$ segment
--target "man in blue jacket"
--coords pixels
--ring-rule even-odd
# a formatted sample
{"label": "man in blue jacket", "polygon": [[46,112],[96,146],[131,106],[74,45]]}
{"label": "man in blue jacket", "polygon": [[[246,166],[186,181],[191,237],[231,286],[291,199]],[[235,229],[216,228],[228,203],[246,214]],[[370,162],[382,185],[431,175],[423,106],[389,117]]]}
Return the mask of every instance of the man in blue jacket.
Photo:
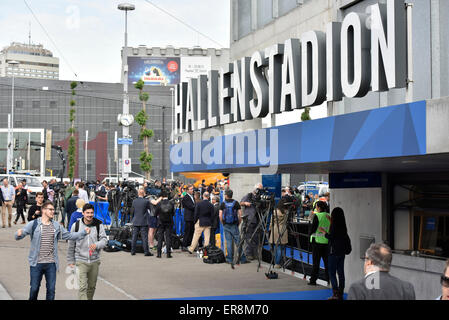
{"label": "man in blue jacket", "polygon": [[31,240],[31,246],[29,256],[30,272],[31,284],[29,300],[37,300],[40,286],[43,275],[45,274],[47,291],[46,300],[54,300],[55,296],[56,272],[59,268],[58,257],[58,240],[76,240],[84,238],[90,232],[90,228],[86,228],[76,233],[71,233],[53,219],[55,210],[52,201],[46,201],[42,207],[42,217],[32,221],[27,224],[24,229],[19,229],[15,234],[15,239],[20,240],[30,234]]}

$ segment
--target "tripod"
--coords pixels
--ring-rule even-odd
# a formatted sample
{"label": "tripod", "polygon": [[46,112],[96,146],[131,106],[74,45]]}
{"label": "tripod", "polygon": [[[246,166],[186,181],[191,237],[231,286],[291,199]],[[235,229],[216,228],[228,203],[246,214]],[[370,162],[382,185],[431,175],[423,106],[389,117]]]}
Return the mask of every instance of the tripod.
{"label": "tripod", "polygon": [[[287,232],[295,237],[296,243],[299,253],[304,278],[305,280],[306,276],[303,259],[302,251],[300,243],[299,238],[301,234],[293,229],[293,219],[296,214],[296,207],[288,203],[284,205],[290,205],[287,212],[287,218],[283,224],[282,222],[282,231],[279,225],[280,224],[279,220],[280,220],[277,214],[273,215],[273,221],[272,225],[274,230],[274,222],[276,222],[276,226],[278,231],[278,239],[274,243],[274,232],[272,232],[272,241],[275,245],[272,246],[271,251],[272,258],[269,271],[270,272],[274,264],[275,255],[277,251],[279,245],[281,245],[282,239],[286,231]],[[292,264],[294,259],[294,254],[293,247],[290,247],[291,257],[286,259],[284,250],[282,252],[282,256],[283,260],[286,260],[283,266],[283,270],[285,273],[286,266]]]}
{"label": "tripod", "polygon": [[[242,232],[240,242],[238,247],[237,256],[237,261],[235,257],[231,265],[232,269],[234,269],[235,259],[238,263],[240,261],[243,250],[247,251],[246,250],[256,235],[258,235],[259,239],[257,251],[258,264],[257,273],[259,270],[261,265],[263,244],[264,244],[266,238],[268,241],[269,235],[269,231],[267,230],[267,226],[269,221],[270,215],[274,205],[274,201],[269,201],[267,208],[256,207],[256,211],[258,219],[258,224],[255,230],[252,234],[248,240],[246,236],[247,230],[247,225],[242,228]],[[260,239],[260,231],[262,231],[262,239]]]}

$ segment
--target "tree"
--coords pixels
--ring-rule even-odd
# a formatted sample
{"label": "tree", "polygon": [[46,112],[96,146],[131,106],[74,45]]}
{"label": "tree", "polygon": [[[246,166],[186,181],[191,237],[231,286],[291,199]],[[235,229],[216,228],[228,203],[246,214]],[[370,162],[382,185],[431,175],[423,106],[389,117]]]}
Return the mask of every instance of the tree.
{"label": "tree", "polygon": [[146,112],[146,103],[149,98],[149,93],[143,92],[144,82],[143,80],[139,80],[135,85],[135,88],[139,90],[139,98],[142,103],[142,109],[135,117],[136,121],[141,127],[139,138],[140,141],[143,141],[144,149],[139,158],[140,162],[140,166],[142,170],[145,174],[145,178],[150,181],[151,170],[152,168],[151,163],[153,159],[153,155],[149,151],[149,139],[154,136],[153,130],[147,129],[146,124],[149,117]]}
{"label": "tree", "polygon": [[306,107],[304,111],[301,115],[301,119],[303,122],[308,121],[313,119],[310,116],[309,111],[310,113],[310,108],[308,107]]}
{"label": "tree", "polygon": [[76,165],[76,161],[75,157],[76,153],[76,140],[74,136],[76,131],[75,126],[75,115],[76,111],[75,108],[76,104],[75,97],[76,94],[75,89],[77,86],[77,82],[73,81],[75,82],[71,82],[72,98],[70,102],[71,108],[69,114],[69,120],[71,125],[68,131],[70,135],[68,150],[68,158],[69,162],[68,171],[68,176],[72,181],[74,177],[74,169]]}

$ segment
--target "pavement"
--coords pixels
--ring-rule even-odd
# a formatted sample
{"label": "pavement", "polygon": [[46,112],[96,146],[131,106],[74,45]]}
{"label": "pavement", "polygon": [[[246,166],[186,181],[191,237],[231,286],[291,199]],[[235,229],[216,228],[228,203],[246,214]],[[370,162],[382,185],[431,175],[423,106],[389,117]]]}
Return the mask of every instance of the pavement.
{"label": "pavement", "polygon": [[[320,286],[314,287],[308,286],[306,281],[287,273],[279,272],[279,278],[275,280],[268,280],[264,275],[268,270],[267,265],[263,265],[257,273],[257,261],[237,266],[232,270],[229,264],[206,264],[195,255],[175,250],[172,259],[151,257],[146,257],[142,254],[137,254],[133,256],[126,252],[102,253],[100,270],[94,300],[128,300],[189,298],[213,296],[224,296],[321,290],[327,288]],[[19,242],[14,239],[14,234],[19,228],[25,226],[20,224],[14,225],[10,228],[0,228],[0,265],[0,300],[27,300],[29,295],[29,266],[27,258],[31,240],[27,237]],[[60,269],[57,275],[56,292],[56,300],[77,300],[77,293],[75,277],[66,263],[67,242],[59,242],[58,251],[60,262]],[[43,278],[39,295],[39,299],[45,299],[45,280]]]}

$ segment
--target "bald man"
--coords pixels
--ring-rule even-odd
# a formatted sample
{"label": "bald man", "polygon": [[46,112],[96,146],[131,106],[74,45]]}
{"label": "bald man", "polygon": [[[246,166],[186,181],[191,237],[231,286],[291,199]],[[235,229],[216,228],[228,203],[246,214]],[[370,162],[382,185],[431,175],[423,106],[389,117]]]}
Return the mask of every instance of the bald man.
{"label": "bald man", "polygon": [[152,256],[153,254],[149,252],[148,237],[148,212],[151,208],[150,203],[148,199],[144,198],[145,194],[144,188],[139,188],[138,193],[138,198],[134,199],[132,204],[131,213],[133,214],[133,218],[132,222],[133,226],[132,242],[131,251],[131,255],[135,255],[136,251],[136,245],[139,231],[140,232],[144,250],[145,256]]}

